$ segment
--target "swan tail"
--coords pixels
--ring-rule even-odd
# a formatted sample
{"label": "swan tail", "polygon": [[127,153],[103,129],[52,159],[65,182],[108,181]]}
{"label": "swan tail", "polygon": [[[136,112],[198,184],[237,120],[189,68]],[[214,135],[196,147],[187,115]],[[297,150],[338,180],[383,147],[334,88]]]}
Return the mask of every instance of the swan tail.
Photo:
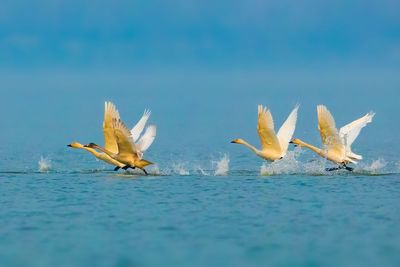
{"label": "swan tail", "polygon": [[346,161],[351,163],[356,164],[358,163],[355,159],[348,157],[346,157]]}
{"label": "swan tail", "polygon": [[346,156],[352,159],[357,160],[361,160],[364,158],[360,155],[356,154],[352,152],[348,152]]}
{"label": "swan tail", "polygon": [[135,166],[142,169],[147,166],[150,165],[155,164],[151,162],[143,159],[140,160],[136,162],[135,161]]}

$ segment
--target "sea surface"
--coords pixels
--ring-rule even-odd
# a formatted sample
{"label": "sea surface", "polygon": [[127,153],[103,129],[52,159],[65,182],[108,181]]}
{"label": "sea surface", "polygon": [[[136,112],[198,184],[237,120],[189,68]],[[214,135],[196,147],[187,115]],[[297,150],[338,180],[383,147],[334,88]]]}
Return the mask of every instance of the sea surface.
{"label": "sea surface", "polygon": [[[4,88],[0,90],[2,122],[0,153],[0,265],[8,267],[21,266],[172,266],[262,266],[303,267],[310,266],[394,267],[400,265],[400,146],[397,133],[400,129],[397,118],[400,80],[390,72],[367,71],[359,73],[349,73],[345,70],[334,72],[237,72],[152,73],[136,71],[121,74],[48,72],[28,73],[1,73]],[[371,110],[377,113],[373,123],[364,128],[354,146],[354,151],[365,157],[352,171],[325,172],[325,168],[333,166],[306,150],[291,147],[286,159],[273,163],[264,162],[244,147],[229,143],[232,139],[240,137],[259,147],[256,131],[257,104],[265,104],[271,107],[277,129],[297,102],[301,104],[296,136],[318,146],[320,142],[316,121],[316,104],[326,104],[335,116],[339,127],[360,117]],[[133,126],[146,108],[152,109],[151,123],[158,125],[157,139],[144,157],[154,163],[146,177],[140,172],[112,171],[113,167],[99,161],[86,152],[66,147],[73,141],[103,143],[101,128],[105,100],[114,101],[127,125]]]}

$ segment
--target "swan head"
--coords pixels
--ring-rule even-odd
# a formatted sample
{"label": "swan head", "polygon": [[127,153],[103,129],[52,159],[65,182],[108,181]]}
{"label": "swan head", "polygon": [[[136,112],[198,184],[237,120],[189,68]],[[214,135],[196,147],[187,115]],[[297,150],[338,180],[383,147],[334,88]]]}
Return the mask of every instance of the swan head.
{"label": "swan head", "polygon": [[302,146],[303,144],[303,143],[300,139],[294,138],[296,139],[293,139],[288,143],[293,144],[296,146]]}
{"label": "swan head", "polygon": [[90,143],[86,145],[83,146],[86,147],[91,148],[95,148],[98,146],[94,143]]}
{"label": "swan head", "polygon": [[245,143],[243,139],[237,138],[238,139],[233,139],[235,140],[231,141],[231,143],[236,144],[244,144]]}
{"label": "swan head", "polygon": [[68,147],[75,148],[81,148],[85,147],[81,144],[77,142],[72,142],[71,144],[67,145]]}

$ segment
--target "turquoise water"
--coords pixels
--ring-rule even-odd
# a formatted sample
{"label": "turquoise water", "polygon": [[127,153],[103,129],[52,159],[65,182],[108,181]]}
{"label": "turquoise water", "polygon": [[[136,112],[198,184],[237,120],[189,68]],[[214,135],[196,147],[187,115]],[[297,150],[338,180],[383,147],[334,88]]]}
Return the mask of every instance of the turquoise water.
{"label": "turquoise water", "polygon": [[[0,150],[0,262],[5,266],[302,266],[397,266],[400,261],[400,213],[398,207],[400,196],[400,150],[396,133],[399,129],[395,116],[400,110],[397,104],[399,79],[390,72],[334,73],[316,73],[312,72],[290,73],[291,81],[287,80],[287,72],[187,73],[148,74],[134,71],[132,73],[105,75],[97,73],[43,73],[31,74],[11,73],[1,76],[6,90],[1,90],[3,122]],[[363,130],[353,149],[366,159],[358,165],[354,173],[339,172],[327,173],[323,169],[330,165],[307,151],[296,149],[283,161],[272,164],[264,163],[244,148],[229,143],[233,138],[241,137],[258,146],[256,127],[256,105],[260,103],[270,105],[278,128],[296,102],[301,104],[296,136],[315,144],[320,143],[316,125],[315,104],[326,103],[341,126],[373,109],[377,114],[374,122]],[[153,109],[152,121],[159,126],[158,137],[145,157],[158,164],[149,169],[150,175],[146,178],[138,173],[111,172],[111,168],[82,151],[69,149],[65,146],[73,141],[102,143],[101,122],[104,100],[114,100],[127,124],[134,124],[146,107]]]}

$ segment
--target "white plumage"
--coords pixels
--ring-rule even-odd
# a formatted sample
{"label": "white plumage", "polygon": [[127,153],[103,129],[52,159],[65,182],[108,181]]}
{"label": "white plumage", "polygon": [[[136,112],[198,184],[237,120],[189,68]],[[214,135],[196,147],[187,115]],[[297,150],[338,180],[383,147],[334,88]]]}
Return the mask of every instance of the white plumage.
{"label": "white plumage", "polygon": [[143,153],[150,147],[154,140],[156,136],[157,128],[155,125],[149,125],[143,135],[142,134],[142,133],[151,114],[151,110],[145,110],[142,117],[132,129],[130,132],[131,133],[131,137],[133,141],[135,144],[139,158],[143,158]]}
{"label": "white plumage", "polygon": [[287,119],[282,125],[277,134],[278,139],[280,144],[283,155],[281,156],[285,156],[287,152],[289,144],[293,136],[296,127],[297,117],[299,106],[300,105],[296,105],[292,112],[290,114]]}
{"label": "white plumage", "polygon": [[352,152],[351,146],[358,136],[363,128],[368,124],[372,122],[372,120],[376,113],[370,112],[369,113],[362,117],[342,127],[339,131],[339,135],[344,146],[345,146],[346,150],[346,154],[349,158],[359,160],[361,160],[363,157]]}

